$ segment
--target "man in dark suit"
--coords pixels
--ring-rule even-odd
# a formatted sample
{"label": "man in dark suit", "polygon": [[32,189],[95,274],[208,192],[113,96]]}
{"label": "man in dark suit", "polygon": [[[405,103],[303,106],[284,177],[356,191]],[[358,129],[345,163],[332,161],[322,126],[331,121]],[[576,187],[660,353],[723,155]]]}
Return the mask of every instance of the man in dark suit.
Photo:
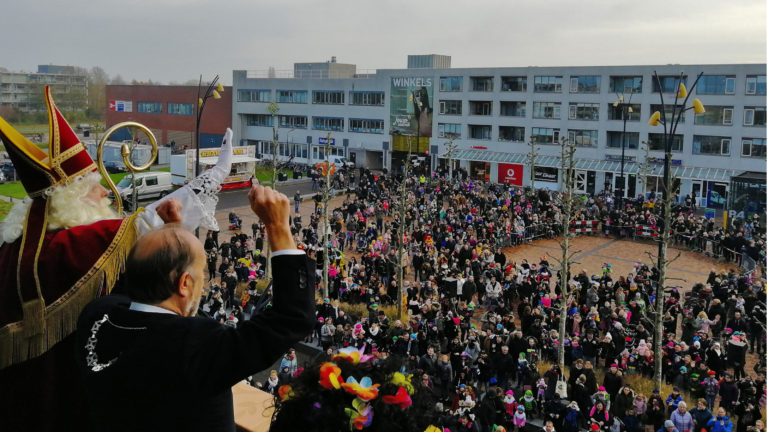
{"label": "man in dark suit", "polygon": [[307,335],[314,326],[314,264],[295,245],[288,226],[289,202],[287,197],[270,189],[254,186],[248,196],[253,210],[265,224],[273,254],[273,306],[235,327],[224,326],[212,320],[193,316],[198,309],[204,282],[205,255],[202,244],[191,233],[173,225],[150,233],[139,240],[129,254],[123,279],[125,296],[109,296],[98,299],[85,308],[78,323],[76,359],[81,369],[91,409],[90,419],[96,430],[140,430],[235,431],[231,386],[248,376],[268,367],[293,344]]}

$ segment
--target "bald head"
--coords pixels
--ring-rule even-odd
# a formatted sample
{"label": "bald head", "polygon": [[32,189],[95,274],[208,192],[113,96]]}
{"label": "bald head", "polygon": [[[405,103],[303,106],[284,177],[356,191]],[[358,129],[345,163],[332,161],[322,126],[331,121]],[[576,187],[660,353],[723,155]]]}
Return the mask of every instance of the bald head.
{"label": "bald head", "polygon": [[149,233],[141,237],[130,251],[123,276],[124,291],[133,301],[149,304],[157,304],[178,293],[180,281],[183,276],[192,272],[193,265],[200,260],[206,260],[203,247],[199,240],[193,235],[179,226],[171,224]]}

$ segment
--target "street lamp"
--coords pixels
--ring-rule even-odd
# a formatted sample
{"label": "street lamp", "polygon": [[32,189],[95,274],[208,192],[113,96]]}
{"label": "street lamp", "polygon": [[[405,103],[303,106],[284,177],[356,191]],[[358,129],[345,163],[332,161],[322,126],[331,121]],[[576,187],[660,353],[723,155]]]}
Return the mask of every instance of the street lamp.
{"label": "street lamp", "polygon": [[[654,351],[660,354],[662,342],[662,320],[664,301],[664,287],[666,280],[666,272],[667,262],[666,257],[668,244],[670,239],[671,213],[671,161],[672,139],[685,111],[692,110],[697,114],[705,113],[705,109],[700,100],[694,99],[691,107],[685,107],[690,96],[683,82],[684,76],[682,72],[678,79],[677,92],[671,110],[671,115],[669,120],[666,115],[667,110],[664,102],[663,93],[664,89],[655,70],[653,75],[659,91],[662,109],[665,114],[663,118],[659,111],[654,112],[649,119],[649,125],[654,126],[662,124],[664,128],[663,143],[665,152],[664,163],[662,218],[661,231],[658,236],[659,241],[657,259],[657,266],[658,270],[655,305],[654,332]],[[657,386],[661,385],[662,377],[662,362],[657,361],[654,366],[654,380]],[[698,74],[691,88],[693,91],[704,72]]]}
{"label": "street lamp", "polygon": [[224,91],[224,87],[219,81],[219,75],[215,76],[201,96],[202,84],[202,75],[200,75],[197,95],[198,93],[196,112],[195,137],[196,160],[195,171],[195,176],[199,176],[200,154],[199,140],[200,136],[200,126],[204,109],[209,98],[220,99],[221,97],[220,93]]}
{"label": "street lamp", "polygon": [[627,122],[629,114],[633,113],[633,109],[631,105],[632,92],[630,92],[628,100],[625,99],[623,94],[617,94],[617,101],[613,103],[613,107],[620,109],[623,123],[623,127],[621,141],[621,172],[620,176],[621,180],[621,187],[618,191],[614,191],[617,204],[622,202],[625,195],[626,182],[624,170],[625,166],[626,129]]}

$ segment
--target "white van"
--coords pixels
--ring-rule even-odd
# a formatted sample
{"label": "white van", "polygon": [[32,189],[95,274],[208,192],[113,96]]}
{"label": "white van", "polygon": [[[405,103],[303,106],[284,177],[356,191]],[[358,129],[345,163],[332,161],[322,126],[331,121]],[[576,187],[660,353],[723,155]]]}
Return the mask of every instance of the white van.
{"label": "white van", "polygon": [[335,155],[330,155],[328,159],[330,162],[334,164],[337,170],[344,168],[354,168],[355,164],[344,157]]}
{"label": "white van", "polygon": [[[136,184],[137,200],[143,200],[153,198],[161,198],[169,194],[173,191],[173,186],[171,182],[171,172],[143,172],[136,174]],[[132,174],[127,174],[117,185],[118,192],[124,201],[131,201],[133,192],[132,185]]]}

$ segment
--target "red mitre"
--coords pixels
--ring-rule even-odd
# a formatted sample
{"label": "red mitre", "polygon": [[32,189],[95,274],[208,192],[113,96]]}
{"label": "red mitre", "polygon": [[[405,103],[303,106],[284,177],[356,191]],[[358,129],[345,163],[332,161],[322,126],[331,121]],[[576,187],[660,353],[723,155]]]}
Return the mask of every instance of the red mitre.
{"label": "red mitre", "polygon": [[41,355],[75,329],[78,315],[84,305],[94,298],[104,286],[111,287],[136,236],[133,218],[99,222],[90,226],[48,233],[48,203],[46,190],[53,186],[65,185],[80,176],[96,170],[96,166],[83,145],[54,104],[50,89],[45,87],[45,96],[49,117],[49,154],[32,143],[0,117],[0,137],[32,202],[28,211],[22,237],[14,242],[0,247],[0,266],[3,270],[0,280],[0,369]]}

